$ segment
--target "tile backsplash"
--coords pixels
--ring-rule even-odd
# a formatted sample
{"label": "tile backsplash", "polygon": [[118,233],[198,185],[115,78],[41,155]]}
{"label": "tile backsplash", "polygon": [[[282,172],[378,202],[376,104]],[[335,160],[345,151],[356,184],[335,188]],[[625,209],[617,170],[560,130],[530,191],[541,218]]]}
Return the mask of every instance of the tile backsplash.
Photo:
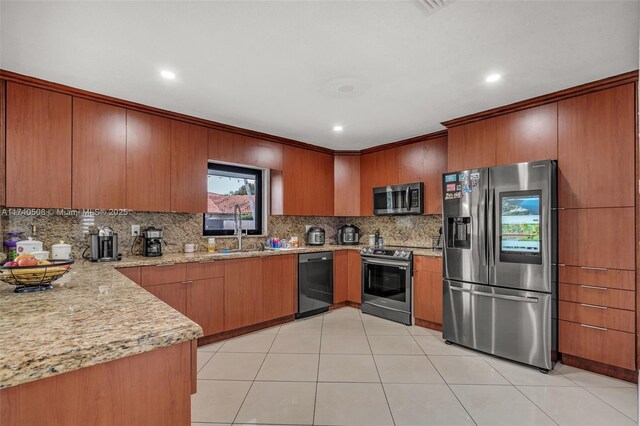
{"label": "tile backsplash", "polygon": [[[206,250],[206,237],[202,236],[202,214],[139,212],[125,212],[113,215],[83,215],[82,211],[68,210],[47,210],[45,214],[26,214],[15,209],[0,209],[0,231],[3,238],[8,231],[23,231],[25,237],[32,236],[32,226],[35,226],[34,238],[43,241],[46,251],[53,244],[63,240],[72,244],[74,257],[79,258],[88,244],[88,232],[100,226],[110,226],[119,236],[119,251],[124,256],[130,255],[134,237],[130,236],[131,224],[138,224],[142,227],[153,226],[163,229],[167,245],[162,249],[166,252],[181,252],[185,243],[199,243],[201,252]],[[327,243],[334,243],[338,227],[351,222],[361,229],[361,243],[367,243],[367,235],[375,233],[378,228],[386,245],[397,245],[427,247],[431,246],[431,236],[437,235],[441,224],[441,216],[424,216],[362,217],[351,218],[339,217],[277,216],[270,216],[268,220],[268,235],[289,238],[296,235],[303,242],[306,224],[325,228]],[[236,249],[237,241],[232,237],[216,237],[216,248]],[[265,242],[266,237],[247,237],[245,241],[245,247],[252,248],[259,242]]]}

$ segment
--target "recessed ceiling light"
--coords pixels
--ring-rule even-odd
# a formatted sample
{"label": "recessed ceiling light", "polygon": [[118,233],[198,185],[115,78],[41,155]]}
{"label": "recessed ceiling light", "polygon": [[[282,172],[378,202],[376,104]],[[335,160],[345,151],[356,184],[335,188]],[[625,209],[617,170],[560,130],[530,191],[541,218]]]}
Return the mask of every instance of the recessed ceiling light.
{"label": "recessed ceiling light", "polygon": [[343,126],[339,125],[335,125],[334,127],[333,125],[333,131],[336,132],[342,132],[344,130]]}
{"label": "recessed ceiling light", "polygon": [[490,74],[492,75],[488,75],[485,80],[488,82],[493,83],[491,82],[496,82],[501,79],[501,75],[499,74]]}
{"label": "recessed ceiling light", "polygon": [[175,73],[171,71],[167,70],[162,70],[160,73],[163,78],[170,80],[174,80],[176,77]]}

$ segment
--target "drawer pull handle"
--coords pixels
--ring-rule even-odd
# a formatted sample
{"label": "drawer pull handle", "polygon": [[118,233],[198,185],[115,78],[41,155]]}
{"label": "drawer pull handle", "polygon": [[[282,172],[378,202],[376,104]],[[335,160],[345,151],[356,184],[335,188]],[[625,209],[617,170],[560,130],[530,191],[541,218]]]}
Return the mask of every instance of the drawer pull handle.
{"label": "drawer pull handle", "polygon": [[581,285],[581,288],[597,290],[605,291],[608,289],[605,287],[592,286],[586,285]]}
{"label": "drawer pull handle", "polygon": [[205,264],[214,263],[217,261],[215,260],[202,260],[197,263],[201,264]]}
{"label": "drawer pull handle", "polygon": [[594,308],[598,309],[607,310],[608,308],[609,307],[595,305],[587,304],[581,304],[581,306],[590,308]]}
{"label": "drawer pull handle", "polygon": [[193,282],[192,280],[188,280],[186,281],[182,281],[182,284],[189,284]]}
{"label": "drawer pull handle", "polygon": [[154,265],[157,267],[162,267],[173,266],[176,264],[173,262],[169,263],[163,264]]}
{"label": "drawer pull handle", "polygon": [[584,267],[584,266],[580,268],[584,270],[602,271],[608,271],[608,268],[596,267]]}
{"label": "drawer pull handle", "polygon": [[604,331],[608,331],[608,329],[603,327],[591,326],[593,325],[580,324],[580,326],[587,328],[589,328]]}

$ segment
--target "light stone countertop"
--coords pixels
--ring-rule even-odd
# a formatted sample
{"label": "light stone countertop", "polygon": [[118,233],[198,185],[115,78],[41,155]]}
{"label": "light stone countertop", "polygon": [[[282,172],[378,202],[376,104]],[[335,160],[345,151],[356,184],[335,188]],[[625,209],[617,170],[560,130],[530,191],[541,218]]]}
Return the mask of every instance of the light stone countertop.
{"label": "light stone countertop", "polygon": [[[327,245],[322,246],[257,252],[170,254],[155,258],[137,256],[124,258],[119,262],[106,263],[76,262],[70,272],[54,283],[54,290],[28,294],[13,293],[14,287],[0,282],[0,389],[64,373],[202,337],[202,328],[118,272],[116,268],[192,262],[340,250],[359,250],[364,246],[345,246]],[[414,255],[441,257],[441,253],[426,249],[413,249]]]}

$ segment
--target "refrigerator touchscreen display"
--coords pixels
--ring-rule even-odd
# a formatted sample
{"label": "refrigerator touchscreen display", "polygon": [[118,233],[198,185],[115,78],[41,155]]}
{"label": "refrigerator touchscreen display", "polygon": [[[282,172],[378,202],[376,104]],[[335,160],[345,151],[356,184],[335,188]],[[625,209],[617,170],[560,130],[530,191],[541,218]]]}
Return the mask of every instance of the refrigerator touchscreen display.
{"label": "refrigerator touchscreen display", "polygon": [[540,210],[541,194],[529,194],[501,196],[501,252],[503,253],[539,255],[541,250],[540,237]]}

